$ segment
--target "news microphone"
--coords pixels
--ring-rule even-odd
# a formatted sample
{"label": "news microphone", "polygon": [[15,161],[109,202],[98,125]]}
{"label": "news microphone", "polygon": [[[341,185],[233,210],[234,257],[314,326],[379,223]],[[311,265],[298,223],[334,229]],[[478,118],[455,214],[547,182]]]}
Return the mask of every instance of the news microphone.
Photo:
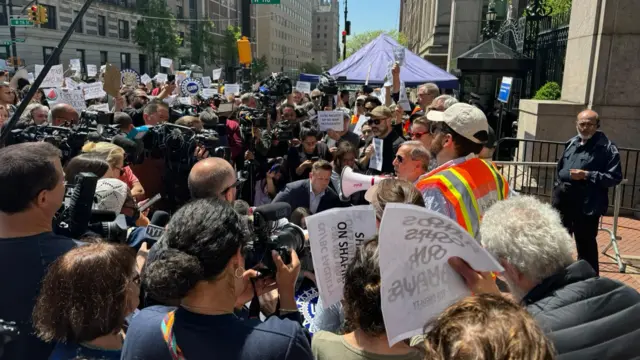
{"label": "news microphone", "polygon": [[152,217],[151,222],[146,228],[145,233],[145,240],[150,240],[154,242],[159,241],[164,232],[165,226],[169,223],[170,219],[170,215],[166,212],[158,210],[154,213]]}
{"label": "news microphone", "polygon": [[283,218],[287,218],[288,219],[291,213],[291,207],[288,203],[280,202],[268,204],[257,207],[253,211],[254,220],[258,221],[259,219],[263,221],[278,221]]}
{"label": "news microphone", "polygon": [[91,209],[90,223],[107,222],[115,221],[118,214],[117,214],[113,211],[101,210],[97,210],[93,209],[92,211]]}

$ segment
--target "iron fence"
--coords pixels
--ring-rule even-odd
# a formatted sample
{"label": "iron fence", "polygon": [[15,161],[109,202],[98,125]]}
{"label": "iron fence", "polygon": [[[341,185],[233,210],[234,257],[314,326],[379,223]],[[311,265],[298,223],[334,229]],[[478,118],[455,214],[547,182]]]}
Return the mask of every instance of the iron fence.
{"label": "iron fence", "polygon": [[543,18],[540,23],[540,29],[537,40],[535,82],[535,89],[538,89],[548,82],[555,82],[562,86],[568,38],[570,14],[569,13]]}
{"label": "iron fence", "polygon": [[[564,142],[549,141],[529,139],[503,138],[498,143],[496,154],[496,162],[512,188],[520,193],[551,199],[554,183],[557,173],[555,165],[563,154],[565,146]],[[618,148],[620,154],[623,177],[627,181],[619,187],[621,200],[620,209],[628,211],[640,211],[640,197],[637,193],[640,185],[640,174],[636,171],[640,160],[640,149],[626,148]],[[615,189],[611,188],[609,196],[609,203],[612,208],[615,197]]]}

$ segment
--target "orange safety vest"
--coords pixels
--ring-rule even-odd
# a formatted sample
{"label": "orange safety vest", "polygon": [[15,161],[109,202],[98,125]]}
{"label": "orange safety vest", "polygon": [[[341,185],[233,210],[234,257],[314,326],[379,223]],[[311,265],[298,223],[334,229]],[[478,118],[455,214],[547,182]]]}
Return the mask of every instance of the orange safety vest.
{"label": "orange safety vest", "polygon": [[477,158],[472,158],[460,164],[442,169],[436,169],[419,181],[415,186],[422,192],[429,188],[438,188],[447,200],[454,208],[458,224],[476,239],[477,237],[481,220],[486,210],[493,204],[508,197],[509,186],[506,180],[498,171],[493,163]]}

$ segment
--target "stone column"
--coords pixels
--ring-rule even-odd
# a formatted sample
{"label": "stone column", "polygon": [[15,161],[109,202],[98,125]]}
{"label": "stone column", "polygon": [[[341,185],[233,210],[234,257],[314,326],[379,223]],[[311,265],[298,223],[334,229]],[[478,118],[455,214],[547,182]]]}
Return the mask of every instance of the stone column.
{"label": "stone column", "polygon": [[483,0],[453,0],[451,7],[451,15],[447,69],[449,71],[456,68],[456,58],[478,44],[481,39]]}

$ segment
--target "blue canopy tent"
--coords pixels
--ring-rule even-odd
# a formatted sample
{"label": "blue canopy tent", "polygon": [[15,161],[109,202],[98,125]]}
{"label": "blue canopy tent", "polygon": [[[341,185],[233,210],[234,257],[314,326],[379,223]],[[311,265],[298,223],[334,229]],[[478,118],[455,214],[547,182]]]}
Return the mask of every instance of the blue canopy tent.
{"label": "blue canopy tent", "polygon": [[[394,61],[394,49],[401,46],[391,37],[384,33],[342,62],[328,71],[333,77],[347,77],[342,83],[365,84],[370,69],[369,84],[383,84],[388,68],[389,63]],[[414,54],[405,48],[405,62],[401,69],[400,78],[408,87],[414,87],[429,82],[435,83],[441,88],[458,89],[458,79],[453,75]]]}
{"label": "blue canopy tent", "polygon": [[299,77],[299,81],[301,81],[313,83],[318,83],[319,81],[320,75],[319,75],[300,73]]}

